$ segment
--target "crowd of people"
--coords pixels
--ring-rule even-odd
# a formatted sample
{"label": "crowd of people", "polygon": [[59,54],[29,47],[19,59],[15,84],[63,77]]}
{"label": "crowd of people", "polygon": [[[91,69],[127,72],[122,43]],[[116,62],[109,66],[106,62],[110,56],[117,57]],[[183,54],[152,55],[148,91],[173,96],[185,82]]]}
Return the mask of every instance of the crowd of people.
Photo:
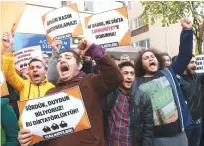
{"label": "crowd of people", "polygon": [[[204,73],[200,74],[196,73],[196,57],[192,55],[193,43],[193,35],[192,24],[190,20],[186,18],[181,18],[181,24],[182,28],[178,55],[172,58],[166,53],[161,53],[157,50],[151,49],[144,49],[137,53],[133,64],[129,56],[125,54],[121,56],[119,64],[116,64],[113,58],[107,54],[105,50],[99,45],[97,45],[87,39],[80,40],[78,44],[78,48],[60,52],[61,40],[55,40],[52,44],[52,55],[48,62],[48,56],[44,55],[45,60],[33,59],[29,62],[27,72],[18,76],[16,72],[14,63],[13,46],[13,33],[5,32],[2,37],[2,45],[4,51],[2,57],[2,66],[9,90],[9,95],[1,98],[1,144],[8,146],[31,146],[33,133],[28,129],[24,129],[18,110],[17,101],[33,99],[56,93],[79,85],[80,90],[89,119],[91,128],[56,138],[40,142],[33,145],[38,146],[204,146],[204,136],[202,133],[204,122],[204,93],[203,89],[204,79]],[[204,25],[202,20],[200,26]]]}

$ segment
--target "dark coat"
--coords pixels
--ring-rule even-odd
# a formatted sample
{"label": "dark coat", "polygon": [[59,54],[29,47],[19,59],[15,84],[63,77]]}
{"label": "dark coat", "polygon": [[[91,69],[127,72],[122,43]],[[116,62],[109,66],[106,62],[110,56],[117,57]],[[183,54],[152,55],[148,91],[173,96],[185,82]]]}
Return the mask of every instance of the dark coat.
{"label": "dark coat", "polygon": [[99,59],[95,60],[101,72],[100,74],[89,74],[83,77],[79,77],[72,79],[72,80],[65,83],[61,83],[57,84],[55,88],[49,90],[47,94],[50,94],[58,92],[75,86],[79,86],[86,110],[90,121],[91,127],[90,129],[86,130],[60,137],[55,139],[49,140],[44,143],[48,146],[68,146],[66,145],[73,146],[105,146],[103,126],[103,121],[101,105],[102,99],[106,93],[116,90],[118,87],[123,81],[123,77],[119,69],[115,63],[108,55],[105,55]]}
{"label": "dark coat", "polygon": [[[132,145],[135,146],[152,146],[153,132],[153,114],[151,101],[149,97],[146,93],[140,92],[142,91],[137,90],[137,88],[133,87],[134,89],[132,92],[131,97],[129,111],[130,111],[129,116],[130,114],[130,126],[132,137]],[[105,136],[108,136],[108,131],[109,129],[108,124],[108,120],[110,113],[110,112],[114,105],[116,101],[119,97],[119,95],[116,89],[116,91],[110,93],[104,98],[103,103],[104,124],[105,132]]]}

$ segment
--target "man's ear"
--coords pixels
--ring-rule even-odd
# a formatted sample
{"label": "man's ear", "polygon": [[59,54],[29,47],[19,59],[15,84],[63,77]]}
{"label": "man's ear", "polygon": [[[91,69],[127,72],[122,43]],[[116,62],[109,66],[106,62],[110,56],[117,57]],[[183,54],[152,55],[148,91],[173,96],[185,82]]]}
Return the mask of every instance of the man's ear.
{"label": "man's ear", "polygon": [[78,70],[80,71],[82,68],[83,67],[82,62],[79,62],[78,65]]}

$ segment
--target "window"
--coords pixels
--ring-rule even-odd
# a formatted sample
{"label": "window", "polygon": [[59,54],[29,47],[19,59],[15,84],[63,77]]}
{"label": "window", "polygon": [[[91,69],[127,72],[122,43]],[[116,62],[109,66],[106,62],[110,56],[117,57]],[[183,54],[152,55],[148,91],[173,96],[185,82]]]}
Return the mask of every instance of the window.
{"label": "window", "polygon": [[61,1],[61,6],[65,7],[66,6],[71,4],[71,1]]}
{"label": "window", "polygon": [[131,3],[132,2],[128,1],[128,9],[131,9]]}
{"label": "window", "polygon": [[145,24],[144,23],[144,19],[138,17],[134,19],[135,30],[136,29],[138,29],[144,26]]}
{"label": "window", "polygon": [[132,31],[133,29],[132,20],[129,20],[129,30]]}
{"label": "window", "polygon": [[84,1],[84,11],[89,11],[93,12],[94,10],[94,8],[93,1]]}
{"label": "window", "polygon": [[137,42],[133,44],[133,46],[138,47],[143,47],[150,48],[150,40],[148,39],[144,39],[146,40],[142,40]]}

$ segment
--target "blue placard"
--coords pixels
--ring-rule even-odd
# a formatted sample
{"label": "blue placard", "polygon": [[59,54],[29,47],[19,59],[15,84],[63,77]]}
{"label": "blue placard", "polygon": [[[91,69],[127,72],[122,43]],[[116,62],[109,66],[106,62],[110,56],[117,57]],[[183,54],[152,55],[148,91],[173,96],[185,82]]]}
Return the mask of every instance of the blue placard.
{"label": "blue placard", "polygon": [[[52,50],[50,44],[49,46],[46,38],[46,35],[42,34],[38,34],[24,33],[15,33],[14,40],[14,51],[20,50],[20,49],[29,47],[34,46],[40,45],[43,52],[48,52],[49,54]],[[64,51],[65,50],[70,49],[70,38],[66,38],[68,39],[62,41],[62,47],[60,51]]]}

